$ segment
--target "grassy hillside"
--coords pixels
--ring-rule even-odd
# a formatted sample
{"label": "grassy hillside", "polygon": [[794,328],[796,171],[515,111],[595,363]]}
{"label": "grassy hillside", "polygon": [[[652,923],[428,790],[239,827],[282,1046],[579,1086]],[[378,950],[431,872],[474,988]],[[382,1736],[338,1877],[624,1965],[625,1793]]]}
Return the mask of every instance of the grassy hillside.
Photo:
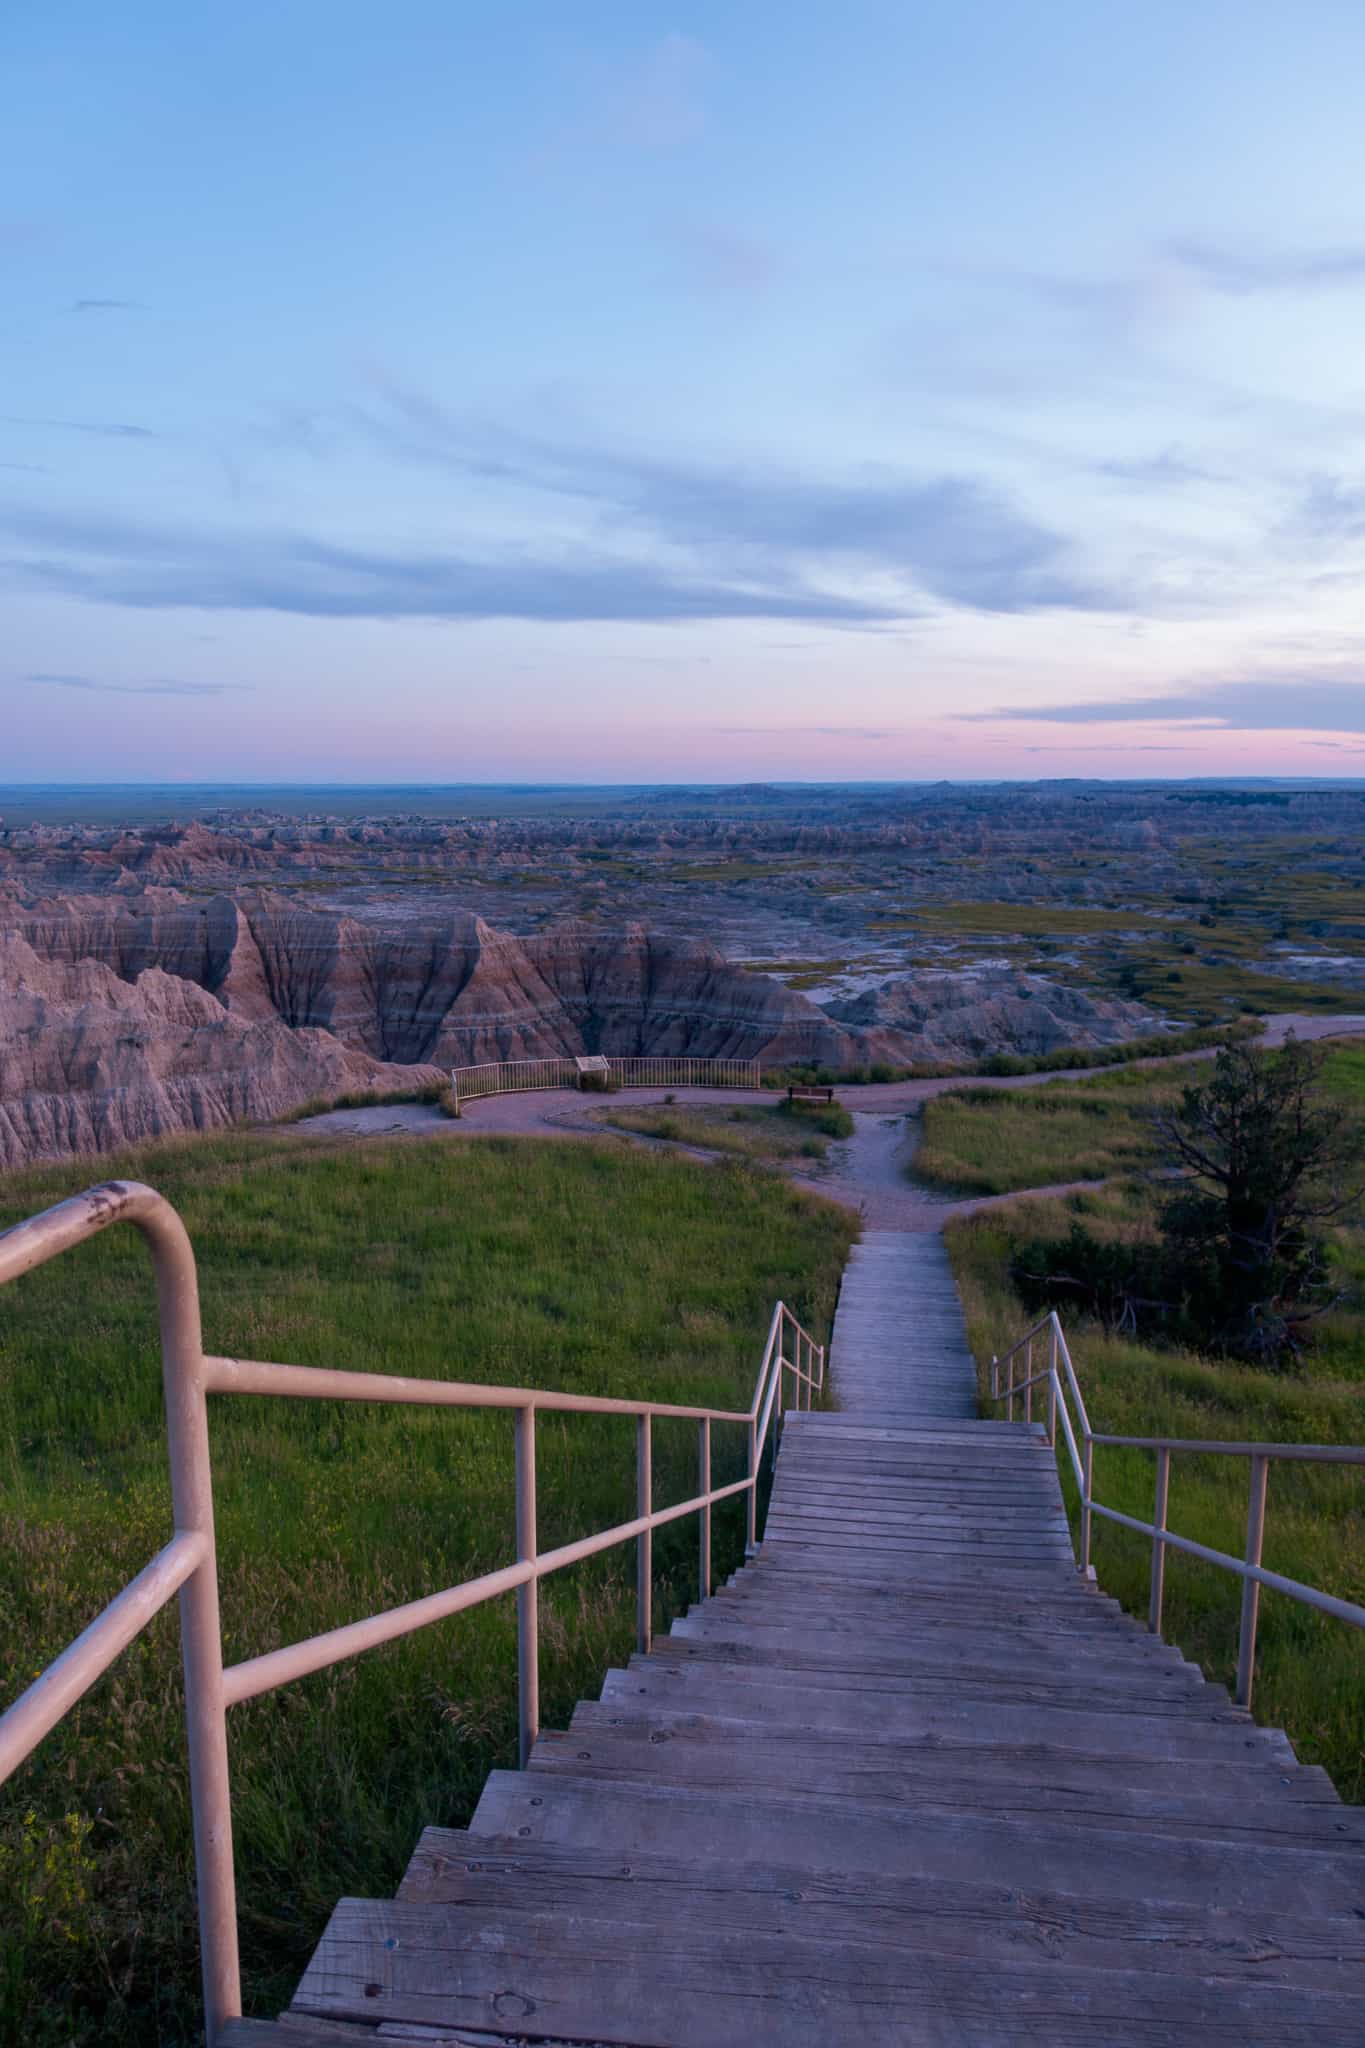
{"label": "grassy hillside", "polygon": [[[1339,1231],[1333,1253],[1347,1301],[1322,1325],[1316,1346],[1294,1374],[1272,1374],[1107,1334],[1094,1324],[1072,1318],[1068,1337],[1094,1429],[1107,1433],[1235,1440],[1365,1443],[1365,1231]],[[1365,1635],[1272,1593],[1262,1597],[1255,1710],[1259,1719],[1286,1727],[1304,1760],[1326,1765],[1346,1798],[1365,1800]],[[1023,1238],[1064,1235],[1077,1214],[1099,1235],[1136,1236],[1151,1229],[1154,1191],[1140,1181],[1117,1182],[1100,1193],[1014,1203],[952,1226],[947,1238],[978,1360],[1004,1350],[1030,1321],[1009,1283],[1010,1255]],[[1359,1603],[1365,1602],[1365,1478],[1360,1469],[1283,1465],[1270,1468],[1265,1565]],[[1165,1634],[1221,1682],[1234,1678],[1241,1585],[1232,1575],[1171,1553],[1167,1561]],[[1171,1468],[1170,1527],[1236,1556],[1244,1549],[1248,1476],[1246,1460],[1176,1457]],[[1145,1619],[1151,1549],[1143,1538],[1096,1521],[1093,1554],[1101,1585]],[[1099,1448],[1096,1453],[1097,1496],[1122,1512],[1151,1519],[1155,1461],[1150,1453]],[[1334,1052],[1328,1078],[1343,1105],[1365,1099],[1365,1046]],[[1078,1153],[1048,1161],[1060,1179],[1076,1172]],[[1017,1123],[1036,1095],[1011,1099]],[[1065,1464],[1062,1476],[1075,1520],[1074,1493]]]}
{"label": "grassy hillside", "polygon": [[775,1106],[728,1108],[710,1105],[612,1110],[604,1120],[610,1126],[633,1133],[766,1163],[825,1158],[830,1140],[850,1137],[854,1128],[852,1115],[838,1103],[805,1105],[784,1102]]}
{"label": "grassy hillside", "polygon": [[[296,1136],[186,1142],[102,1163],[101,1172],[148,1179],[181,1208],[199,1251],[207,1347],[239,1355],[734,1406],[747,1405],[772,1302],[779,1294],[823,1334],[851,1229],[841,1212],[800,1198],[776,1177],[644,1156],[609,1145],[324,1143]],[[89,2048],[198,2040],[199,1992],[175,1611],[165,1613],[0,1796],[0,2039]],[[423,1823],[466,1819],[490,1767],[515,1761],[515,1622],[509,1598],[234,1710],[230,1725],[248,2005],[265,2012],[284,2003],[338,1895],[392,1890]],[[235,1660],[494,1568],[514,1556],[511,1418],[242,1399],[214,1403],[213,1435],[227,1657]],[[170,1524],[151,1272],[136,1233],[117,1230],[4,1290],[5,1365],[0,1381],[0,1697],[10,1698],[168,1538]],[[631,1546],[548,1581],[542,1591],[543,1708],[552,1726],[632,1647],[634,1554]],[[633,1423],[565,1417],[539,1428],[541,1543],[546,1548],[633,1513]],[[690,1520],[656,1538],[660,1618],[695,1594],[695,1526]],[[0,1226],[60,1198],[97,1174],[68,1166],[5,1181]],[[695,1488],[695,1430],[656,1425],[656,1500],[681,1499]],[[717,1510],[717,1564],[738,1556],[742,1508]],[[716,1430],[717,1476],[742,1470],[742,1431]]]}
{"label": "grassy hillside", "polygon": [[1058,1081],[1023,1090],[964,1089],[929,1099],[923,1107],[922,1138],[913,1162],[913,1178],[954,1192],[989,1195],[1097,1178],[1146,1166],[1153,1154],[1146,1119],[1152,1108],[1178,1100],[1181,1089],[1205,1077],[1203,1061],[1166,1068],[1122,1068],[1082,1081]]}
{"label": "grassy hillside", "polygon": [[[1148,1118],[1153,1110],[1175,1104],[1184,1088],[1205,1082],[1212,1064],[1193,1060],[1170,1067],[1122,1068],[1081,1080],[1058,1081],[1015,1091],[963,1088],[928,1100],[923,1107],[922,1136],[913,1164],[913,1178],[956,1193],[993,1195],[1138,1171],[1154,1162]],[[1365,1110],[1365,1044],[1344,1042],[1329,1053],[1323,1083],[1347,1109]]]}

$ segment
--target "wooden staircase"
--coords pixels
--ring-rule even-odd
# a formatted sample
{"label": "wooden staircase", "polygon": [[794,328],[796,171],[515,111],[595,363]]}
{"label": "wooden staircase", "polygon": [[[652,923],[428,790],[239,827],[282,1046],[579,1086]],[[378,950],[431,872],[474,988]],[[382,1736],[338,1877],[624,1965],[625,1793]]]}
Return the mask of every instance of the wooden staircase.
{"label": "wooden staircase", "polygon": [[1040,1426],[975,1420],[975,1377],[941,1242],[872,1232],[853,1255],[834,1328],[831,1363],[840,1412],[788,1415],[764,1539],[751,1563],[576,1710],[569,1730],[541,1735],[524,1772],[493,1772],[469,1830],[427,1830],[395,1900],[343,1900],[282,2023],[234,2022],[222,2038],[237,2048],[517,2041],[630,2044],[640,2048],[904,2048],[1058,2042],[1360,2047],[1365,2041],[1365,1815],[1340,1803],[1330,1782],[1077,1574],[1052,1452]]}

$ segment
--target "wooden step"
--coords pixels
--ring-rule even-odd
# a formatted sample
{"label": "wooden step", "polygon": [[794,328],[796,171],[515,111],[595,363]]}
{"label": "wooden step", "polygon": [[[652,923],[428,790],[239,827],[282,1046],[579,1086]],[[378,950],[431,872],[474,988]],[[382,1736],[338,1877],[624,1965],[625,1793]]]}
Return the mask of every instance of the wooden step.
{"label": "wooden step", "polygon": [[1365,1845],[1270,1847],[1258,1842],[1217,1843],[1192,1835],[1103,1830],[1031,1814],[1019,1821],[994,1815],[929,1808],[916,1810],[912,1826],[898,1808],[789,1798],[736,1799],[732,1791],[576,1777],[569,1773],[492,1772],[470,1832],[577,1844],[629,1855],[638,1850],[720,1870],[732,1862],[779,1861],[882,1875],[942,1876],[1037,1890],[1070,1891],[1138,1904],[1159,1900],[1204,1906],[1214,1899],[1226,1909],[1273,1908],[1302,1916],[1354,1914],[1365,1899]]}
{"label": "wooden step", "polygon": [[783,1489],[770,1503],[768,1522],[778,1515],[811,1523],[826,1521],[853,1527],[893,1530],[936,1529],[978,1535],[994,1534],[1005,1542],[1034,1533],[1061,1534],[1069,1541],[1069,1524],[1063,1507],[1043,1502],[1013,1506],[980,1504],[975,1511],[964,1509],[953,1512],[953,1503],[916,1503],[876,1488],[821,1488]]}
{"label": "wooden step", "polygon": [[850,1680],[865,1674],[912,1691],[924,1684],[1048,1686],[1078,1698],[1097,1691],[1135,1702],[1174,1696],[1199,1702],[1223,1690],[1207,1686],[1196,1667],[1165,1659],[1146,1661],[1077,1657],[1064,1662],[1004,1638],[984,1641],[971,1657],[955,1657],[931,1635],[911,1645],[877,1644],[855,1648],[846,1640],[823,1640],[791,1630],[722,1631],[683,1619],[656,1646],[655,1656],[668,1663],[689,1660],[751,1665],[773,1673],[818,1670],[839,1673]]}
{"label": "wooden step", "polygon": [[693,1665],[670,1669],[611,1671],[604,1681],[601,1698],[634,1709],[645,1703],[742,1717],[761,1725],[800,1727],[816,1722],[849,1733],[883,1732],[900,1736],[954,1735],[979,1730],[984,1716],[1002,1739],[1026,1740],[1046,1729],[1076,1747],[1171,1760],[1287,1753],[1289,1746],[1279,1731],[1261,1730],[1231,1705],[1196,1717],[1176,1712],[1125,1712],[1098,1699],[1079,1709],[1020,1699],[1004,1701],[982,1694],[908,1697],[866,1685],[842,1688],[814,1683],[815,1674],[804,1674],[802,1684],[780,1683],[740,1666]]}
{"label": "wooden step", "polygon": [[1200,1836],[1204,1840],[1286,1847],[1349,1844],[1365,1849],[1365,1820],[1339,1803],[1286,1801],[1275,1784],[1244,1785],[1236,1804],[1196,1787],[1187,1791],[1171,1774],[1161,1790],[1131,1788],[1118,1765],[1111,1765],[1109,1785],[1078,1787],[1069,1777],[1058,1783],[1030,1780],[1021,1771],[988,1773],[974,1757],[956,1778],[945,1760],[921,1753],[912,1766],[869,1755],[875,1745],[859,1744],[859,1761],[832,1761],[827,1744],[784,1749],[780,1760],[790,1775],[780,1776],[777,1758],[764,1754],[742,1723],[725,1733],[671,1735],[659,1726],[636,1722],[630,1726],[584,1728],[543,1736],[531,1760],[530,1771],[625,1782],[723,1789],[737,1797],[879,1808],[919,1816],[928,1809],[981,1813],[1015,1821],[1039,1814],[1056,1823],[1119,1832]]}
{"label": "wooden step", "polygon": [[1255,1982],[1302,1983],[1321,1990],[1353,1991],[1365,1966],[1365,1924],[1354,1916],[1305,1918],[1271,1908],[1243,1913],[1163,1902],[1138,1906],[1082,1895],[1013,1890],[997,1883],[812,1869],[809,1864],[749,1863],[732,1865],[724,1874],[681,1867],[674,1857],[633,1853],[628,1864],[610,1852],[431,1828],[425,1830],[398,1893],[403,1901],[480,1903],[490,1912],[505,1907],[667,1924],[677,1915],[690,1925],[779,1934],[796,1923],[809,1937],[861,1946],[886,1946],[982,1963],[1036,1959],[1077,1967],[1204,1975]]}
{"label": "wooden step", "polygon": [[890,1443],[928,1450],[936,1447],[983,1456],[1015,1457],[1051,1461],[1055,1454],[1048,1441],[1043,1413],[1030,1421],[1003,1422],[978,1417],[927,1418],[908,1410],[902,1400],[879,1407],[864,1402],[855,1407],[836,1407],[805,1410],[789,1405],[784,1409],[783,1426],[793,1445]]}
{"label": "wooden step", "polygon": [[850,1669],[846,1661],[822,1662],[818,1659],[782,1664],[763,1654],[732,1654],[705,1644],[664,1643],[652,1655],[631,1657],[626,1675],[640,1680],[661,1676],[703,1685],[748,1683],[764,1690],[855,1692],[887,1712],[941,1702],[989,1703],[990,1709],[1018,1706],[1199,1721],[1253,1725],[1244,1710],[1234,1707],[1224,1687],[1176,1672],[1153,1668],[1144,1684],[1056,1672],[1042,1679],[1020,1671],[906,1671],[868,1665]]}
{"label": "wooden step", "polygon": [[1102,2041],[1113,2048],[1115,2012],[1124,2013],[1124,2042],[1169,2042],[1178,2036],[1225,2048],[1259,2039],[1297,2048],[1359,2040],[1359,2006],[1350,1998],[1295,1986],[1066,1968],[1054,1963],[998,1964],[991,1968],[907,1951],[808,1939],[795,1928],[772,1934],[693,1926],[680,1911],[667,1923],[501,1909],[493,1921],[477,1906],[343,1899],[334,1914],[294,2003],[302,2012],[440,2027],[470,2027],[524,2039],[529,2024],[537,2035],[654,2048],[755,2048],[755,2043],[814,2048],[855,2041],[869,2048],[917,2048],[950,2040],[976,2048],[999,2048],[1000,2042]]}
{"label": "wooden step", "polygon": [[[1042,1733],[1014,1745],[996,1739],[988,1728],[950,1740],[931,1736],[857,1738],[821,1728],[770,1729],[756,1742],[754,1724],[740,1716],[729,1718],[678,1708],[631,1708],[619,1702],[579,1701],[568,1730],[547,1732],[541,1740],[572,1748],[604,1738],[656,1744],[742,1744],[798,1778],[808,1757],[871,1770],[879,1761],[892,1771],[940,1772],[945,1781],[1008,1779],[1091,1792],[1119,1787],[1158,1794],[1177,1788],[1190,1797],[1229,1804],[1244,1800],[1320,1805],[1359,1821],[1362,1809],[1343,1806],[1328,1775],[1318,1767],[1289,1763],[1274,1752],[1257,1752],[1236,1760],[1200,1759],[1197,1771],[1173,1772],[1168,1761],[1070,1748]],[[682,1751],[669,1747],[656,1761],[663,1776]]]}
{"label": "wooden step", "polygon": [[870,1513],[844,1515],[773,1506],[763,1527],[770,1560],[777,1561],[781,1545],[797,1544],[806,1549],[824,1550],[833,1562],[867,1553],[893,1559],[925,1552],[968,1556],[980,1560],[986,1574],[995,1564],[1036,1565],[1050,1572],[1061,1566],[1070,1576],[1077,1569],[1067,1527],[1039,1523],[1007,1529],[963,1523],[956,1528],[934,1521]]}
{"label": "wooden step", "polygon": [[1077,1630],[1062,1636],[1029,1625],[991,1628],[989,1620],[972,1615],[926,1628],[913,1626],[871,1631],[857,1620],[830,1614],[804,1625],[799,1610],[788,1615],[764,1610],[760,1602],[754,1615],[741,1603],[727,1600],[723,1606],[702,1604],[674,1620],[669,1641],[744,1641],[778,1650],[789,1642],[836,1654],[852,1646],[894,1655],[910,1669],[921,1667],[951,1670],[964,1663],[1005,1669],[1035,1661],[1053,1671],[1079,1669],[1139,1674],[1151,1668],[1174,1669],[1202,1678],[1199,1667],[1182,1659],[1175,1649],[1145,1632],[1129,1635],[1116,1628]]}
{"label": "wooden step", "polygon": [[764,1560],[729,1583],[718,1596],[730,1604],[809,1612],[813,1619],[822,1611],[839,1612],[872,1625],[931,1626],[937,1618],[947,1623],[969,1618],[979,1625],[1054,1621],[1058,1630],[1087,1631],[1105,1626],[1135,1635],[1138,1628],[1115,1603],[1089,1590],[1078,1574],[1044,1587],[995,1584],[983,1573],[967,1611],[956,1588],[941,1588],[925,1582],[853,1581],[832,1571],[782,1572]]}

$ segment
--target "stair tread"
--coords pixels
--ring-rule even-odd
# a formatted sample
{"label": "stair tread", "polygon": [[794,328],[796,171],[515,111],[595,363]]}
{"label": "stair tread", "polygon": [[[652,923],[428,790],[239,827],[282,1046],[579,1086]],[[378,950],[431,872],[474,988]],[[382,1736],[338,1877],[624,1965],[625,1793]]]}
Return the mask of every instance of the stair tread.
{"label": "stair tread", "polygon": [[791,2048],[826,2048],[831,2036],[874,2044],[942,2042],[942,2019],[953,2022],[953,2039],[984,2046],[1007,2023],[1012,2041],[1055,2041],[1059,2036],[1112,2040],[1115,2009],[1124,2011],[1126,2041],[1169,2041],[1172,2026],[1194,2030],[1201,2042],[1242,2046],[1252,2025],[1295,2047],[1358,2037],[1359,2006],[1349,1995],[1288,1985],[1142,1971],[1100,1972],[1045,1960],[980,1964],[892,1947],[809,1939],[797,1929],[768,1932],[693,1925],[677,1907],[668,1922],[503,1907],[493,1922],[477,1906],[349,1899],[340,1902],[295,2001],[300,2011],[438,2026],[479,2026],[506,2033],[532,2017],[536,2032],[621,2044],[664,2041],[688,2048],[747,2048],[753,2042],[781,2042]]}

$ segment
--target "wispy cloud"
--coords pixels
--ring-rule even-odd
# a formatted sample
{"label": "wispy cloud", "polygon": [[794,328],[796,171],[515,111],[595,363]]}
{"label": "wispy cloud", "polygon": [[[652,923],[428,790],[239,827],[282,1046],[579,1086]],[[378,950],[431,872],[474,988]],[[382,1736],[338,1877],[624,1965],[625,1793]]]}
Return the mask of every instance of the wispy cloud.
{"label": "wispy cloud", "polygon": [[1365,537],[1365,486],[1346,483],[1341,477],[1325,474],[1311,478],[1291,516],[1289,524],[1310,539],[1356,539]]}
{"label": "wispy cloud", "polygon": [[891,740],[905,736],[902,729],[830,724],[816,724],[802,725],[784,724],[780,726],[733,725],[712,727],[716,733],[731,736],[783,738],[799,735],[811,735],[871,742]]}
{"label": "wispy cloud", "polygon": [[1095,473],[1106,478],[1162,489],[1179,488],[1192,484],[1227,481],[1226,476],[1176,447],[1169,448],[1145,457],[1103,459],[1095,465]]}
{"label": "wispy cloud", "polygon": [[1304,677],[1215,682],[1159,697],[1127,697],[1040,706],[1001,706],[989,711],[953,714],[964,722],[1043,722],[1064,725],[1155,723],[1196,725],[1215,730],[1365,732],[1365,677],[1354,679]]}
{"label": "wispy cloud", "polygon": [[881,605],[883,616],[912,614],[914,592],[972,610],[1007,613],[1062,608],[1086,611],[1122,609],[1137,602],[1136,592],[1117,590],[1083,564],[1069,539],[1038,521],[1004,492],[976,478],[955,475],[916,477],[886,467],[864,468],[844,478],[823,479],[758,464],[711,468],[598,444],[561,443],[496,429],[456,416],[423,394],[388,386],[386,412],[363,416],[383,445],[404,458],[478,480],[496,480],[589,502],[629,534],[645,528],[668,544],[794,578],[831,565],[896,581],[906,592],[904,603]]}
{"label": "wispy cloud", "polygon": [[1085,755],[1116,753],[1126,756],[1137,753],[1189,753],[1196,750],[1189,746],[1166,743],[1125,743],[1121,746],[1087,743],[1083,746],[1066,746],[1035,744],[1025,745],[1019,750],[1022,754],[1055,756],[1081,753]]}
{"label": "wispy cloud", "polygon": [[157,437],[154,431],[139,425],[118,422],[86,421],[18,416],[0,416],[0,423],[54,430],[115,439],[149,440]]}
{"label": "wispy cloud", "polygon": [[211,697],[245,690],[249,685],[176,681],[163,681],[140,684],[113,683],[78,675],[42,672],[30,674],[23,679],[28,683],[92,693],[143,696]]}
{"label": "wispy cloud", "polygon": [[11,564],[11,574],[30,585],[93,601],[148,609],[187,608],[285,612],[317,617],[510,618],[546,622],[610,620],[652,622],[731,618],[777,618],[846,626],[882,623],[898,615],[895,604],[833,592],[779,573],[692,573],[651,562],[610,555],[522,553],[496,560],[456,554],[395,554],[336,545],[291,533],[220,533],[149,527],[123,521],[0,507],[0,528],[30,551]]}
{"label": "wispy cloud", "polygon": [[667,231],[667,239],[678,251],[686,278],[702,291],[750,296],[766,290],[776,282],[782,269],[778,253],[770,243],[740,229],[717,222],[695,222],[676,225]]}
{"label": "wispy cloud", "polygon": [[1365,284],[1365,244],[1352,244],[1326,248],[1290,250],[1192,236],[1173,239],[1166,245],[1165,256],[1208,289],[1234,297],[1283,290],[1314,291]]}
{"label": "wispy cloud", "polygon": [[139,302],[118,298],[85,297],[76,299],[72,304],[71,311],[79,313],[126,310],[141,310]]}

